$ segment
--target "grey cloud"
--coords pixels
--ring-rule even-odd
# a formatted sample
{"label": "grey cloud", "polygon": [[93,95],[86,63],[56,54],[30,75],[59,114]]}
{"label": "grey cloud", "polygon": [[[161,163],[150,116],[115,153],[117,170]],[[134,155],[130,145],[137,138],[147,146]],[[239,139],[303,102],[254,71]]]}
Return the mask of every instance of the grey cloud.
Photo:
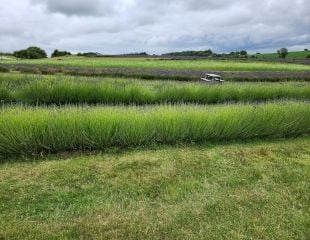
{"label": "grey cloud", "polygon": [[74,15],[79,16],[102,16],[110,14],[114,12],[115,11],[115,7],[116,1],[112,2],[107,0],[32,0],[33,3],[40,4],[44,4],[46,7],[47,11],[48,11],[52,13],[59,13],[64,14],[70,16]]}
{"label": "grey cloud", "polygon": [[151,53],[160,53],[169,51],[195,49],[212,49],[219,52],[246,49],[254,51],[260,51],[276,49],[282,46],[296,48],[306,46],[310,49],[310,34],[309,30],[310,22],[310,2],[306,0],[214,0],[118,0],[111,1],[103,0],[2,0],[6,2],[0,10],[0,39],[1,43],[0,51],[11,51],[31,45],[38,45],[45,48],[49,52],[56,48],[74,51],[96,51],[104,53],[121,53],[137,51],[147,51]]}
{"label": "grey cloud", "polygon": [[[233,3],[233,1],[227,0],[221,0],[223,1],[215,0],[184,0],[185,6],[187,6],[188,9],[193,10],[210,10],[221,9],[230,7]],[[240,2],[242,2],[241,0]]]}

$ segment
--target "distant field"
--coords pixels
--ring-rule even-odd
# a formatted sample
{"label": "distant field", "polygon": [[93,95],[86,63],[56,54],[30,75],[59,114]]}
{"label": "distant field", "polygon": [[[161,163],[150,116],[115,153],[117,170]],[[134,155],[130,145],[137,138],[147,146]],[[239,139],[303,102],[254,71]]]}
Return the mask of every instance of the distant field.
{"label": "distant field", "polygon": [[[296,52],[289,52],[287,56],[287,59],[306,59],[308,55],[309,57],[310,55],[310,51],[298,51]],[[278,54],[276,53],[261,53],[263,54],[256,55],[258,59],[276,59],[278,58]]]}
{"label": "distant field", "polygon": [[0,55],[0,62],[3,61],[9,61],[10,60],[11,61],[15,61],[17,59],[13,56]]}
{"label": "distant field", "polygon": [[248,239],[308,240],[309,234],[310,165],[309,160],[310,138],[301,139],[224,145],[161,148],[153,150],[139,150],[116,153],[70,154],[57,155],[35,161],[28,159],[11,159],[9,163],[0,163],[0,239],[123,239],[130,240],[143,239],[147,240],[162,239],[229,239],[233,240]]}
{"label": "distant field", "polygon": [[98,58],[72,57],[64,57],[62,58],[31,60],[8,60],[3,62],[8,63],[35,64],[53,66],[91,67],[96,68],[125,68],[148,69],[163,69],[191,70],[226,71],[305,71],[310,70],[310,65],[292,64],[285,63],[243,62],[224,60],[171,60],[155,58],[110,58],[112,57]]}

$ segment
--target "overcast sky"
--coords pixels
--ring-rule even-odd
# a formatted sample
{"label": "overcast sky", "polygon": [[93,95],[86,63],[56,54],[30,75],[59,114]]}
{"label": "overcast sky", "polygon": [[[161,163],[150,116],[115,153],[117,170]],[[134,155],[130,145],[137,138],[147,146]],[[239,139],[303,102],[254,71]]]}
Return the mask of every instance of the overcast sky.
{"label": "overcast sky", "polygon": [[310,0],[0,0],[0,51],[12,51],[35,45],[43,48],[49,52],[55,49],[77,52],[94,51],[107,54],[116,53],[125,53],[146,51],[150,53],[160,53],[174,51],[196,49],[194,50],[211,49],[218,52],[227,52],[245,49],[251,52],[260,51],[272,51],[281,47],[286,47],[290,50],[302,50],[310,47]]}

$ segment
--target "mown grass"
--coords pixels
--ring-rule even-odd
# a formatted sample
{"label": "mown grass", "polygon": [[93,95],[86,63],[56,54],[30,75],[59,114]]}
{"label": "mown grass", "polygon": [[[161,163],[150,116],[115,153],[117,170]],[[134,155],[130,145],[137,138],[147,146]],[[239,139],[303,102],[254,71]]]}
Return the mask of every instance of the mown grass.
{"label": "mown grass", "polygon": [[309,155],[310,143],[309,138],[286,141],[209,146],[168,148],[104,154],[83,154],[51,156],[41,161],[20,162],[20,159],[13,159],[0,165],[0,239],[108,239],[228,239],[256,239],[307,240],[309,236],[310,202],[309,187],[310,169]]}
{"label": "mown grass", "polygon": [[141,146],[151,146],[161,144],[199,143],[217,141],[241,140],[261,138],[272,138],[293,137],[310,134],[310,109],[308,103],[282,102],[284,103],[272,103],[260,105],[233,105],[210,107],[185,105],[179,106],[133,107],[79,107],[73,106],[48,108],[40,107],[17,107],[3,106],[0,117],[0,156],[5,157],[12,155],[29,155],[52,152],[58,152],[72,150],[104,150],[112,147],[123,148]]}
{"label": "mown grass", "polygon": [[138,68],[169,69],[192,70],[224,71],[305,71],[310,70],[310,66],[298,64],[253,62],[244,62],[225,60],[174,60],[154,58],[117,58],[103,57],[97,58],[75,57],[65,57],[61,58],[46,59],[32,60],[12,60],[5,62],[7,63],[36,64],[50,66],[62,66],[83,67],[106,68]]}
{"label": "mown grass", "polygon": [[151,82],[131,79],[91,78],[77,78],[65,76],[48,76],[16,75],[6,74],[0,77],[0,101],[6,102],[20,102],[30,104],[79,104],[83,103],[94,104],[138,104],[136,105],[149,104],[183,103],[212,104],[230,102],[243,102],[264,101],[282,99],[287,99],[310,100],[310,84],[304,82],[280,83],[267,84],[263,83],[227,83],[223,85],[213,85],[201,83],[182,83],[171,81],[153,81]]}

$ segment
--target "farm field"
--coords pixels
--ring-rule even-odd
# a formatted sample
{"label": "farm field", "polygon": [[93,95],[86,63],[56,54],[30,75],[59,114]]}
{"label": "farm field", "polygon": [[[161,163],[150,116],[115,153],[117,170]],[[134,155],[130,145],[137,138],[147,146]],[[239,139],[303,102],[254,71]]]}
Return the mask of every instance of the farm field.
{"label": "farm field", "polygon": [[278,1],[274,0],[248,1],[184,0],[180,1],[132,0],[74,0],[3,0],[0,15],[0,240],[310,240],[310,69],[309,0]]}
{"label": "farm field", "polygon": [[[310,82],[297,79],[274,78],[274,69],[285,75],[289,72],[307,74],[307,65],[274,64],[256,65],[246,63],[212,62],[179,61],[135,59],[98,59],[66,58],[62,61],[52,60],[53,64],[75,65],[71,73],[38,71],[34,74],[11,70],[7,73],[0,73],[0,239],[282,239],[307,239],[310,213],[309,209],[310,145]],[[150,80],[132,77],[70,76],[81,68],[76,63],[86,66],[91,63],[101,67],[116,67],[119,63],[123,69],[146,69],[153,64],[156,71],[165,72],[178,70],[178,74],[210,66],[228,69],[233,72],[246,71],[251,75],[253,66],[263,74],[271,75],[268,83],[265,78],[252,80],[236,79],[217,86],[199,82],[197,75],[191,80],[185,73],[180,81],[159,78],[150,71]],[[44,65],[47,60],[27,61],[34,68]]]}
{"label": "farm field", "polygon": [[309,138],[300,138],[291,140],[259,141],[248,143],[231,143],[227,145],[209,145],[169,147],[148,150],[140,149],[110,153],[67,153],[51,156],[33,161],[33,158],[23,159],[12,158],[0,164],[0,238],[5,239],[160,239],[275,239],[289,240],[294,239],[307,240],[309,235],[309,182],[310,174],[309,155],[310,143]]}
{"label": "farm field", "polygon": [[[309,55],[310,57],[310,51],[298,51],[294,52],[289,52],[287,56],[287,59],[306,59]],[[278,54],[276,53],[261,53],[263,54],[254,55],[259,59],[276,59],[278,58]]]}
{"label": "farm field", "polygon": [[29,64],[49,66],[74,67],[108,68],[150,69],[177,70],[193,70],[216,71],[310,71],[310,65],[294,64],[289,63],[263,62],[253,62],[226,60],[173,60],[162,58],[135,58],[125,57],[121,58],[113,57],[63,57],[61,58],[53,58],[30,60],[18,60],[14,59],[1,61],[4,63],[13,64]]}
{"label": "farm field", "polygon": [[210,104],[230,102],[251,102],[276,100],[283,99],[310,100],[310,84],[303,82],[293,82],[268,84],[264,83],[227,83],[223,85],[210,85],[196,82],[180,83],[176,81],[146,81],[135,79],[109,78],[78,77],[64,76],[46,76],[18,74],[0,74],[0,101],[8,103],[13,102],[17,103],[38,104],[112,104],[134,104],[138,105],[149,104],[182,103]]}

